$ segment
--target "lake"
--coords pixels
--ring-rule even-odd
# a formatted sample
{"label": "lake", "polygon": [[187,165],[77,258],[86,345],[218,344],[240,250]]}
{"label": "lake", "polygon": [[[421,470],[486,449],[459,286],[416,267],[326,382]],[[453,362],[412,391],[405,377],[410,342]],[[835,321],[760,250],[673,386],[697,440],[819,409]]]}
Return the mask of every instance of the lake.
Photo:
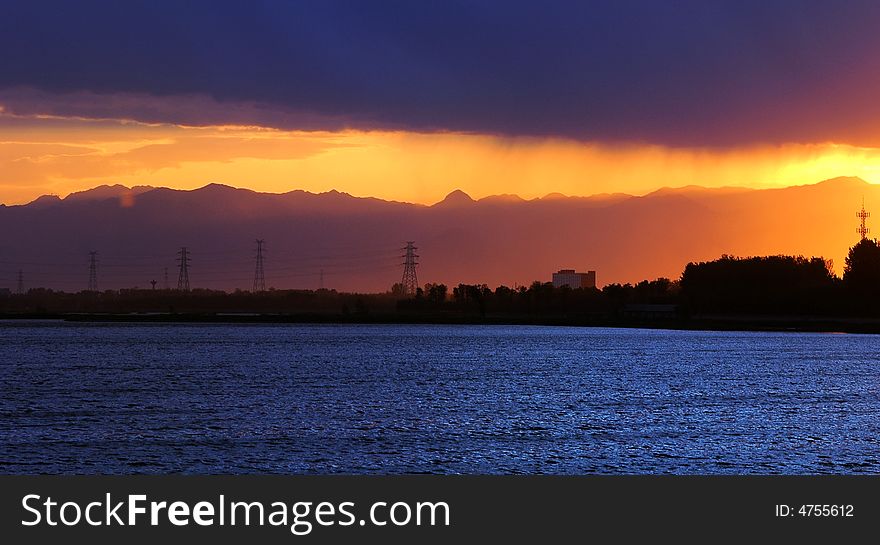
{"label": "lake", "polygon": [[793,473],[878,473],[880,465],[880,337],[867,335],[683,331],[525,326],[151,324],[99,324],[13,321],[0,323],[0,472],[5,473],[428,473],[688,474]]}

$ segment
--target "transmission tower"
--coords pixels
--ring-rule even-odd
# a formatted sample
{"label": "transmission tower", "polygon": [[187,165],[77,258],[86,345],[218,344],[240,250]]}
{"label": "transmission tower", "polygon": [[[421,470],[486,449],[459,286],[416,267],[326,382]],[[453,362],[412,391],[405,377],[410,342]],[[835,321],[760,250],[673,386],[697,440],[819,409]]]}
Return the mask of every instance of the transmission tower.
{"label": "transmission tower", "polygon": [[405,260],[404,264],[404,270],[402,279],[403,293],[406,295],[415,295],[418,287],[418,281],[416,272],[416,268],[418,264],[417,259],[419,256],[414,252],[418,249],[414,245],[414,241],[408,241],[406,247],[403,248],[406,252],[404,256]]}
{"label": "transmission tower", "polygon": [[19,295],[23,295],[24,293],[24,284],[23,271],[19,269],[17,276],[17,294]]}
{"label": "transmission tower", "polygon": [[177,289],[180,291],[190,291],[189,273],[188,272],[190,259],[187,247],[182,247],[178,252],[179,271],[178,284]]}
{"label": "transmission tower", "polygon": [[98,292],[97,275],[97,260],[98,252],[94,251],[89,251],[89,272],[88,291],[93,292]]}
{"label": "transmission tower", "polygon": [[253,293],[266,291],[265,275],[264,274],[264,265],[263,246],[265,242],[263,239],[256,239],[257,246],[256,257],[256,266],[253,287]]}
{"label": "transmission tower", "polygon": [[864,197],[862,200],[862,206],[861,211],[857,212],[856,217],[860,219],[860,225],[857,229],[857,232],[860,236],[862,240],[865,240],[870,230],[866,225],[866,219],[870,217],[870,213],[865,211],[864,202]]}
{"label": "transmission tower", "polygon": [[168,269],[166,266],[164,269],[164,290],[169,290],[170,288],[168,273]]}

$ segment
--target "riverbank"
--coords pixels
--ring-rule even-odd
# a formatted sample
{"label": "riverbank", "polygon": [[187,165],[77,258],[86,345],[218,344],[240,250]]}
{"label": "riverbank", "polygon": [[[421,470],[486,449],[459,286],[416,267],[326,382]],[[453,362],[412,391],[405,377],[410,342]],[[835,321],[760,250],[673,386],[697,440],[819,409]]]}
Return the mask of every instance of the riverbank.
{"label": "riverbank", "polygon": [[488,314],[484,316],[464,313],[378,313],[356,314],[325,313],[88,313],[0,313],[0,320],[59,320],[71,322],[120,323],[196,323],[293,324],[313,323],[322,324],[425,324],[448,325],[528,325],[637,328],[681,330],[736,331],[773,331],[863,333],[880,334],[880,319],[856,317],[727,315],[716,314],[700,316],[655,318],[591,315],[573,316]]}

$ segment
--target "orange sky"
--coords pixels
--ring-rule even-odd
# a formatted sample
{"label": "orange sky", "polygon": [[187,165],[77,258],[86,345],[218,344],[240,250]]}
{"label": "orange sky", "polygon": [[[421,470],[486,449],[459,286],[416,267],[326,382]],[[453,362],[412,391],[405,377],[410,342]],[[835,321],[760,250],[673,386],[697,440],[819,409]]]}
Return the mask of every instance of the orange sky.
{"label": "orange sky", "polygon": [[335,189],[356,195],[433,204],[457,187],[477,198],[493,194],[514,193],[528,199],[555,192],[571,195],[588,195],[605,192],[646,193],[661,187],[682,185],[772,187],[812,183],[839,175],[859,176],[870,182],[880,182],[880,149],[828,143],[761,146],[725,149],[671,148],[654,145],[607,145],[558,139],[506,138],[474,134],[365,131],[311,132],[232,126],[189,127],[166,124],[146,124],[129,121],[11,115],[0,110],[0,203],[23,204],[43,194],[64,195],[101,184],[150,185],[189,189],[215,182],[262,191],[281,192],[297,189],[319,192]]}

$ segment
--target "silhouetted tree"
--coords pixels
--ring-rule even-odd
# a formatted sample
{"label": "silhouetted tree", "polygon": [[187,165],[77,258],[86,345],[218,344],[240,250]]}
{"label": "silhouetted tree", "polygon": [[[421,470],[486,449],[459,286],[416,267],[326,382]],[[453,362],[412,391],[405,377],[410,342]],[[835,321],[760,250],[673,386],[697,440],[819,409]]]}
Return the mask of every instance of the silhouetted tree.
{"label": "silhouetted tree", "polygon": [[671,302],[676,296],[678,288],[678,283],[672,281],[667,278],[659,278],[651,281],[643,280],[633,287],[632,302],[638,303],[659,304]]}
{"label": "silhouetted tree", "polygon": [[434,303],[443,303],[446,299],[448,289],[445,284],[426,284],[425,289],[428,295],[428,299]]}
{"label": "silhouetted tree", "polygon": [[875,240],[863,239],[850,249],[846,258],[843,278],[844,284],[853,296],[876,298],[880,292],[880,244]]}
{"label": "silhouetted tree", "polygon": [[825,312],[833,303],[836,278],[828,268],[825,260],[819,257],[807,258],[800,256],[775,256],[740,258],[725,255],[715,261],[687,264],[680,282],[681,290],[690,307],[698,311],[727,312],[751,312],[764,314],[785,313],[808,313]]}
{"label": "silhouetted tree", "polygon": [[494,294],[497,297],[508,299],[513,297],[517,292],[517,291],[504,285],[499,285],[495,290]]}
{"label": "silhouetted tree", "polygon": [[400,297],[404,297],[406,294],[404,285],[401,283],[396,283],[392,285],[390,292],[395,296]]}
{"label": "silhouetted tree", "polygon": [[481,315],[485,315],[488,301],[493,295],[492,291],[486,284],[476,285],[459,284],[457,287],[453,288],[453,298],[459,306],[464,307],[475,306],[478,308]]}

